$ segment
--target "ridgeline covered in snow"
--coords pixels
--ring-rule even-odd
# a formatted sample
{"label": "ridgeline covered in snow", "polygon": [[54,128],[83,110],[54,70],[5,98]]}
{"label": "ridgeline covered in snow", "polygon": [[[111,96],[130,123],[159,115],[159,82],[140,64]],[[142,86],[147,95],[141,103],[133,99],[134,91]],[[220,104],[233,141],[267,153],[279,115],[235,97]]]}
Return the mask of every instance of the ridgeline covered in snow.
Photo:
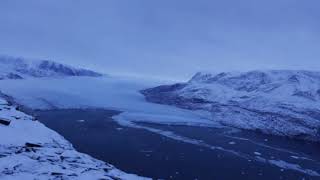
{"label": "ridgeline covered in snow", "polygon": [[86,69],[76,68],[66,65],[46,60],[31,60],[23,58],[19,58],[8,56],[0,56],[0,80],[7,79],[21,79],[33,77],[54,77],[77,76],[86,76],[97,77],[102,76],[102,74]]}
{"label": "ridgeline covered in snow", "polygon": [[220,122],[225,125],[244,129],[255,130],[265,133],[291,137],[308,140],[320,141],[320,72],[302,71],[276,70],[278,71],[253,71],[242,73],[222,73],[218,74],[204,73],[197,73],[189,82],[177,84],[161,86],[141,91],[149,102],[172,105],[193,110],[205,110],[212,113],[212,121]]}

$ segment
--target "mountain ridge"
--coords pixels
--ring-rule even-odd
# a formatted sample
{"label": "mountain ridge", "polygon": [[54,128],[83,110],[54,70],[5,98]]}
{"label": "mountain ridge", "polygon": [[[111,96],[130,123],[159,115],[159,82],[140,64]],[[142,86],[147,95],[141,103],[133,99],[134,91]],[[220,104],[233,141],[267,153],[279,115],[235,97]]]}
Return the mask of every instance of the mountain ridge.
{"label": "mountain ridge", "polygon": [[103,76],[103,74],[99,73],[89,70],[81,68],[75,68],[71,66],[47,60],[34,60],[17,57],[0,55],[0,79],[21,79],[33,77],[54,77],[77,76],[87,76],[96,77]]}
{"label": "mountain ridge", "polygon": [[198,73],[192,77],[189,81],[172,85],[165,85],[140,91],[148,101],[156,103],[172,105],[187,109],[196,110],[205,110],[211,112],[213,121],[217,121],[225,125],[245,129],[261,131],[265,133],[311,140],[320,141],[320,72],[310,71],[280,70],[274,70],[270,71],[253,71],[238,73],[228,72],[215,74],[205,73]]}

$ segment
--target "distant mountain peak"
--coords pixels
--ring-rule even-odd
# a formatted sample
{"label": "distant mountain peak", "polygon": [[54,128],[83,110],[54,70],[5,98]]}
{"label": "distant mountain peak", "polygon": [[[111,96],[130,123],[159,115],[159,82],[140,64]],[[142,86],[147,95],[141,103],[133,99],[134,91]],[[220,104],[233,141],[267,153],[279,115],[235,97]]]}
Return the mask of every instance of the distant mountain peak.
{"label": "distant mountain peak", "polygon": [[253,80],[257,79],[282,80],[289,80],[289,79],[293,80],[297,82],[300,77],[307,77],[315,79],[320,80],[320,72],[313,71],[299,70],[264,70],[266,71],[258,70],[253,70],[255,71],[241,72],[224,72],[220,73],[200,72],[196,73],[191,79],[190,81],[199,82],[206,83],[204,82],[210,83],[214,81],[220,80],[223,79]]}
{"label": "distant mountain peak", "polygon": [[32,77],[53,77],[76,76],[85,76],[98,77],[103,75],[101,74],[90,70],[78,68],[48,60],[33,60],[8,56],[0,56],[0,79],[20,79]]}

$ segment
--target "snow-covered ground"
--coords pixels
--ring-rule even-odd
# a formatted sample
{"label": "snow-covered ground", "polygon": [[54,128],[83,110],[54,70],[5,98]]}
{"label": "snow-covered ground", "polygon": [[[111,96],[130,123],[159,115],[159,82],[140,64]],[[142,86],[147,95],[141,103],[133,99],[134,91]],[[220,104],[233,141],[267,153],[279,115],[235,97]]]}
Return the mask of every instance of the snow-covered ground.
{"label": "snow-covered ground", "polygon": [[0,179],[9,179],[27,179],[25,180],[41,179],[45,180],[50,179],[120,179],[144,179],[144,178],[129,174],[123,172],[110,165],[84,154],[77,152],[68,141],[55,132],[49,129],[39,122],[34,120],[34,118],[17,110],[15,106],[8,104],[5,99],[0,98],[0,120],[10,122],[10,125],[0,124]]}

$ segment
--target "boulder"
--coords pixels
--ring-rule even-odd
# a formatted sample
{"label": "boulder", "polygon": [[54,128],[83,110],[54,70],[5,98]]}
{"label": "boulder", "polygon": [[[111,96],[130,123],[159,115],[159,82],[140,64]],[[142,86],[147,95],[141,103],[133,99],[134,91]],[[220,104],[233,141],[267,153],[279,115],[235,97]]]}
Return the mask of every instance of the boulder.
{"label": "boulder", "polygon": [[2,125],[9,126],[11,122],[10,120],[2,119],[0,117],[0,125]]}
{"label": "boulder", "polygon": [[28,143],[28,142],[24,145],[27,147],[35,148],[39,148],[43,146],[41,145],[32,143]]}

